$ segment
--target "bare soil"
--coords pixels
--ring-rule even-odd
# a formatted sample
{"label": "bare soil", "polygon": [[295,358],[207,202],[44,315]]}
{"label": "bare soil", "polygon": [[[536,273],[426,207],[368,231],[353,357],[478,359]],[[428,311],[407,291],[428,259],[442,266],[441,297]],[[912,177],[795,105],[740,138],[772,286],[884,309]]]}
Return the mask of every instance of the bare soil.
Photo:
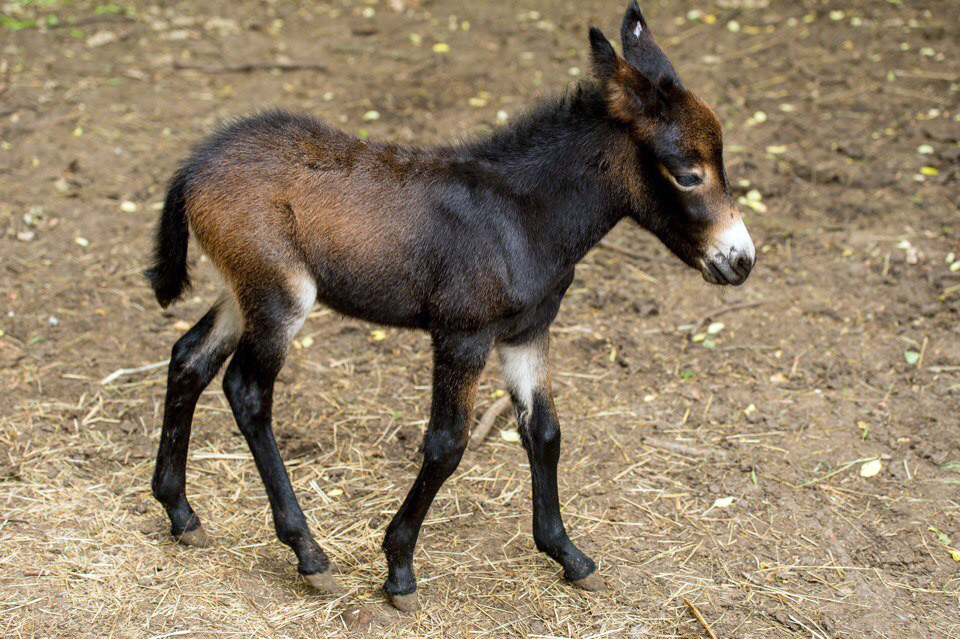
{"label": "bare soil", "polygon": [[[317,308],[299,336],[279,385],[275,427],[299,497],[317,536],[338,566],[341,596],[319,596],[296,578],[293,555],[276,539],[257,472],[215,383],[200,401],[188,470],[189,492],[214,544],[205,550],[175,545],[149,487],[165,382],[163,367],[99,382],[114,370],[162,361],[179,334],[206,310],[214,284],[199,267],[194,298],[161,313],[141,275],[163,185],[179,157],[215,123],[271,105],[307,110],[343,127],[394,140],[435,141],[485,131],[542,92],[560,89],[585,69],[586,24],[617,33],[622,3],[421,1],[91,3],[42,0],[4,3],[0,16],[0,630],[3,637],[476,637],[700,637],[708,632],[682,600],[686,597],[719,637],[960,637],[960,302],[958,166],[960,155],[960,3],[943,0],[643,2],[648,19],[687,84],[713,105],[725,123],[728,167],[760,256],[748,285],[734,291],[711,288],[637,227],[623,223],[583,263],[554,328],[554,380],[565,431],[560,490],[572,537],[599,562],[609,588],[600,594],[572,590],[531,542],[528,468],[520,446],[500,436],[515,426],[503,419],[442,491],[425,525],[417,555],[422,611],[402,616],[388,608],[379,589],[386,572],[379,546],[384,528],[414,476],[428,407],[429,355],[426,336],[365,325]],[[493,402],[501,381],[491,366],[477,410]],[[876,458],[880,473],[863,478],[864,465]]]}

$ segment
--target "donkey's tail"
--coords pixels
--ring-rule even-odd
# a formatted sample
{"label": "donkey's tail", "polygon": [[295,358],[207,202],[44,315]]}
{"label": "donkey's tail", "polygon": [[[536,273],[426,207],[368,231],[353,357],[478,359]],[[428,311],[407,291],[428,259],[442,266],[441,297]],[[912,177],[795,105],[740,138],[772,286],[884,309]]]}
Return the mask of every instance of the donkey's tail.
{"label": "donkey's tail", "polygon": [[189,229],[186,208],[186,180],[184,171],[178,171],[170,182],[164,204],[155,233],[153,255],[153,265],[144,273],[153,288],[157,300],[161,307],[166,307],[181,297],[190,285],[190,281],[187,268],[187,251],[189,236]]}

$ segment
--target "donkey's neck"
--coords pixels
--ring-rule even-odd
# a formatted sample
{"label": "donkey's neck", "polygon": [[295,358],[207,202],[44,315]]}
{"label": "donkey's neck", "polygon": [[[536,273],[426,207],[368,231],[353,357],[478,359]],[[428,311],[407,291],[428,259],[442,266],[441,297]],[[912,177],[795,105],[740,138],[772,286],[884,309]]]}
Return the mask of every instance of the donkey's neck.
{"label": "donkey's neck", "polygon": [[600,88],[590,81],[583,81],[563,95],[545,99],[494,133],[463,148],[464,160],[477,163],[508,192],[514,209],[505,213],[515,215],[536,232],[539,247],[560,265],[568,266],[580,260],[625,214],[628,208],[621,193],[612,184],[611,162],[622,156],[630,138],[607,117],[605,100]]}

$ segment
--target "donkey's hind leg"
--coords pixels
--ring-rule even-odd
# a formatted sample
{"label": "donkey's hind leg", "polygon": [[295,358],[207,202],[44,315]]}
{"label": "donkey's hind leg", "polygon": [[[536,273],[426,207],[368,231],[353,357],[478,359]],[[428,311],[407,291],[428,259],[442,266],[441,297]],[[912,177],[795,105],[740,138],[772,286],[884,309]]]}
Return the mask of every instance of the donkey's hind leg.
{"label": "donkey's hind leg", "polygon": [[224,378],[224,389],[239,428],[248,444],[269,498],[277,537],[295,552],[298,560],[298,571],[314,587],[327,593],[335,590],[330,562],[314,539],[295,495],[276,443],[272,427],[272,410],[274,383],[288,351],[291,339],[300,328],[316,297],[316,289],[312,280],[304,276],[297,281],[292,294],[275,294],[258,296],[251,291],[244,305],[246,324],[235,354],[227,368]]}
{"label": "donkey's hind leg", "polygon": [[189,545],[203,545],[207,541],[199,519],[187,501],[185,491],[185,470],[192,420],[196,404],[202,392],[216,374],[236,345],[242,322],[236,300],[226,291],[219,301],[185,334],[174,345],[170,361],[161,436],[152,484],[153,495],[164,506],[171,523],[171,534],[180,542]]}

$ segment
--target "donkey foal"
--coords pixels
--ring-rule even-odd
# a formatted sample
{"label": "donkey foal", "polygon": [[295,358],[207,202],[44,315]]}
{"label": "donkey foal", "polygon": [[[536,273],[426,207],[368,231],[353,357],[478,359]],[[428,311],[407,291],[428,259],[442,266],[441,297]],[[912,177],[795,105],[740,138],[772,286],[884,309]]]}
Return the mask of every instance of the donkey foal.
{"label": "donkey foal", "polygon": [[741,284],[752,269],[755,252],[730,192],[723,164],[720,123],[707,105],[684,87],[633,2],[622,21],[622,58],[598,29],[589,30],[593,75],[560,96],[549,98],[486,137],[461,145],[415,148],[359,139],[306,115],[270,111],[228,124],[206,139],[172,177],[157,231],[154,264],[146,273],[162,307],[178,299],[188,287],[187,246],[190,228],[225,282],[219,300],[173,347],[153,491],[170,518],[173,537],[186,544],[203,544],[207,537],[185,495],[185,468],[192,417],[200,394],[232,353],[222,384],[238,426],[249,445],[269,499],[278,538],[296,553],[299,573],[320,590],[333,591],[332,567],[307,525],[278,451],[271,425],[273,387],[292,340],[316,301],[346,315],[385,325],[426,330],[432,337],[434,361],[432,401],[421,469],[382,542],[389,568],[385,589],[397,608],[415,610],[414,548],[427,510],[444,481],[456,470],[465,448],[476,385],[490,353],[496,349],[516,411],[532,474],[534,540],[537,548],[559,563],[568,582],[590,590],[603,586],[594,562],[572,543],[562,523],[557,486],[560,435],[548,370],[548,329],[573,278],[575,264],[619,221],[627,216],[649,231],[712,284]]}

